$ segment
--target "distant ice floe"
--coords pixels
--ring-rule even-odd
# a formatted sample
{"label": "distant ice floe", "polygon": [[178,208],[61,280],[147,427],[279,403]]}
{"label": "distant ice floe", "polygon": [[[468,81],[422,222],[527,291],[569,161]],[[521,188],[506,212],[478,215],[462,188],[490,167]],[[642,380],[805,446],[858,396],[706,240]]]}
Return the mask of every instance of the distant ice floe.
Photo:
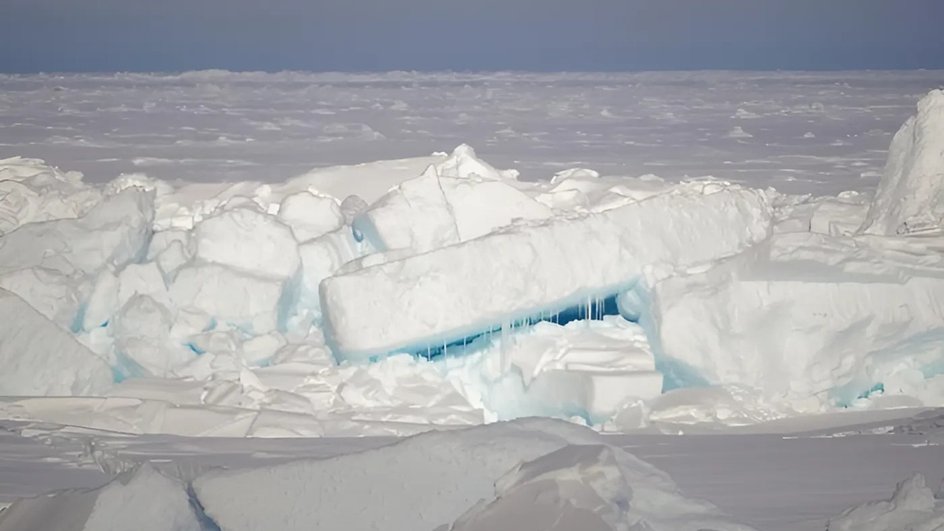
{"label": "distant ice floe", "polygon": [[495,169],[464,144],[450,154],[319,169],[281,183],[171,183],[135,173],[97,188],[32,158],[0,160],[0,189],[11,191],[0,206],[0,308],[21,326],[0,328],[0,356],[11,370],[0,379],[0,414],[135,432],[247,436],[410,434],[435,426],[468,425],[528,415],[557,416],[615,431],[699,423],[741,424],[838,409],[944,405],[944,239],[939,232],[944,163],[940,155],[943,93],[928,94],[892,144],[889,163],[876,196],[848,192],[835,197],[795,196],[702,178],[672,184],[653,176],[615,177],[580,168],[559,172],[548,182],[519,182],[516,171]]}

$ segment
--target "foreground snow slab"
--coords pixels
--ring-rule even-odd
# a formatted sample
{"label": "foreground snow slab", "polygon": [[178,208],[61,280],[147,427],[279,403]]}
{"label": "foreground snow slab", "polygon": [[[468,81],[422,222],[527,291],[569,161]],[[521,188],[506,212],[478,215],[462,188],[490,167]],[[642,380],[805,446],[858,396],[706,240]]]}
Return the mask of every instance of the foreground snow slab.
{"label": "foreground snow slab", "polygon": [[20,531],[30,529],[48,531],[126,531],[132,529],[143,531],[198,531],[210,529],[202,525],[186,493],[183,483],[167,478],[147,464],[137,469],[121,474],[104,486],[96,489],[67,491],[43,497],[22,500],[0,515],[0,531]]}
{"label": "foreground snow slab", "polygon": [[[633,527],[656,530],[743,530],[749,528],[732,523],[707,504],[684,499],[667,476],[625,452],[607,446],[591,431],[554,421],[526,420],[465,430],[424,434],[380,449],[323,460],[308,460],[254,470],[209,473],[194,481],[194,490],[207,514],[225,530],[253,530],[265,527],[287,530],[384,528],[389,530],[448,529],[453,521],[460,519],[452,529],[483,529],[481,525],[494,525],[493,529],[509,529],[522,522],[523,512],[543,511],[545,519],[587,524],[590,529],[627,530]],[[529,518],[531,527],[544,520]],[[472,508],[482,500],[496,500]]]}
{"label": "foreground snow slab", "polygon": [[621,208],[569,219],[556,219],[537,225],[518,225],[468,242],[326,279],[320,288],[328,335],[340,359],[359,360],[400,350],[420,351],[545,312],[559,311],[592,298],[606,296],[632,285],[649,270],[658,275],[733,254],[768,235],[770,212],[763,194],[755,191],[712,184],[691,184]]}

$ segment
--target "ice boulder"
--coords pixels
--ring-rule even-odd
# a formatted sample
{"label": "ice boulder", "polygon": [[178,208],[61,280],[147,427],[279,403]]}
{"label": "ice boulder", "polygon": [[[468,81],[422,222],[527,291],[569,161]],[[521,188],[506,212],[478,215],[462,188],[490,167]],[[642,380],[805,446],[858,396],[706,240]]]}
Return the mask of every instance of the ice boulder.
{"label": "ice boulder", "polygon": [[687,184],[648,199],[600,213],[546,221],[539,224],[514,226],[467,242],[325,279],[321,285],[321,298],[328,334],[335,350],[342,359],[359,360],[396,351],[415,351],[446,343],[540,313],[558,311],[594,297],[612,294],[630,287],[644,275],[657,277],[736,253],[767,236],[771,215],[763,193],[736,187]]}
{"label": "ice boulder", "polygon": [[934,90],[919,101],[916,115],[909,118],[895,135],[890,145],[887,163],[876,194],[862,228],[865,233],[885,235],[901,235],[932,230],[940,230],[944,225],[944,90]]}
{"label": "ice boulder", "polygon": [[153,218],[153,197],[151,193],[138,189],[128,189],[103,201],[81,218],[31,223],[0,237],[0,276],[12,271],[33,267],[41,267],[71,274],[75,272],[93,274],[108,265],[116,269],[144,255],[148,241],[152,232],[151,225]]}
{"label": "ice boulder", "polygon": [[694,370],[710,383],[745,385],[763,391],[768,397],[829,400],[845,404],[882,386],[886,393],[908,393],[909,389],[894,389],[891,382],[906,373],[917,373],[921,380],[944,370],[941,360],[944,346],[944,261],[931,242],[841,238],[812,233],[789,233],[772,236],[768,241],[705,272],[671,278],[657,283],[651,293],[651,328],[664,356]]}
{"label": "ice boulder", "polygon": [[107,363],[81,344],[69,333],[47,319],[14,293],[0,289],[0,366],[4,367],[0,373],[0,395],[30,395],[34,396],[55,395],[89,395],[100,394],[109,388],[113,380],[111,370]]}
{"label": "ice boulder", "polygon": [[321,312],[319,294],[320,283],[326,278],[336,273],[343,265],[356,259],[362,255],[361,246],[355,239],[350,228],[346,226],[322,236],[300,244],[298,248],[301,261],[300,281],[298,287],[297,309],[301,311],[309,310],[313,315],[320,316]]}
{"label": "ice boulder", "polygon": [[344,216],[337,201],[333,198],[320,196],[305,191],[286,196],[280,203],[278,214],[280,220],[291,228],[298,242],[306,241],[323,235],[337,229],[344,224]]}
{"label": "ice boulder", "polygon": [[299,259],[296,241],[291,228],[275,217],[250,208],[238,207],[220,213],[201,222],[194,228],[193,241],[195,259],[202,262],[219,264],[257,276],[285,279],[295,274],[299,265]]}
{"label": "ice boulder", "polygon": [[193,356],[193,352],[178,342],[171,341],[171,331],[175,315],[168,307],[146,294],[134,294],[120,309],[110,330],[114,337],[114,346],[120,362],[126,365],[118,367],[122,376],[137,376],[150,375],[164,377],[169,376],[174,368],[189,361]]}
{"label": "ice boulder", "polygon": [[125,472],[119,475],[106,485],[97,489],[64,491],[45,496],[17,501],[8,509],[0,514],[0,531],[42,530],[47,531],[125,531],[132,529],[139,531],[201,531],[208,528],[202,525],[205,521],[192,505],[182,482],[166,477],[149,465],[144,465],[136,470]]}
{"label": "ice boulder", "polygon": [[218,264],[205,264],[184,267],[180,270],[169,290],[170,298],[179,309],[194,311],[205,316],[205,325],[209,327],[213,320],[259,334],[275,330],[284,309],[281,303],[286,283],[281,280],[240,271]]}

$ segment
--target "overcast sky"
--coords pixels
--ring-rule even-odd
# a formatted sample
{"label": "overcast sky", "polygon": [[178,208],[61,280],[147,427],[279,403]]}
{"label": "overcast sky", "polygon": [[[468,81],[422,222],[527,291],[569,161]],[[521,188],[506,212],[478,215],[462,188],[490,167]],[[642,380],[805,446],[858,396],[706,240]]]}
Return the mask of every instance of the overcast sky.
{"label": "overcast sky", "polygon": [[0,72],[64,71],[174,71],[211,68],[238,70],[501,70],[778,69],[944,68],[944,0],[267,0],[0,0]]}

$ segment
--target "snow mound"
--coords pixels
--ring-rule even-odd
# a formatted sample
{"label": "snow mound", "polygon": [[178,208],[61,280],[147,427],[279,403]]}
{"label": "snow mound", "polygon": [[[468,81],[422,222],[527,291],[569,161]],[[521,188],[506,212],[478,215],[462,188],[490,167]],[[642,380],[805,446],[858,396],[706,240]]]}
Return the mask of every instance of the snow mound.
{"label": "snow mound", "polygon": [[202,531],[213,528],[204,525],[186,493],[184,484],[166,477],[147,464],[137,469],[123,473],[104,486],[97,489],[65,491],[45,496],[17,501],[7,510],[0,514],[0,531],[19,531],[29,529],[48,531],[125,531],[132,529],[143,531]]}
{"label": "snow mound", "polygon": [[[525,516],[512,500],[522,501],[562,519],[596,525],[595,529],[695,530],[708,528],[720,531],[749,529],[727,520],[711,505],[683,498],[667,475],[621,450],[604,446],[604,440],[591,431],[560,422],[534,419],[454,431],[425,433],[379,449],[322,460],[305,460],[262,468],[208,473],[194,480],[193,489],[206,512],[221,528],[231,531],[265,529],[384,529],[392,531],[429,529],[480,529],[488,523],[492,529],[511,529],[524,521],[543,522],[534,512]],[[490,504],[481,504],[479,500],[495,500]],[[606,509],[596,514],[589,511],[597,508]]]}
{"label": "snow mound", "polygon": [[937,498],[926,484],[925,476],[917,474],[899,483],[890,499],[867,503],[848,509],[828,523],[827,531],[938,531],[944,528],[944,500]]}
{"label": "snow mound", "polygon": [[0,288],[0,347],[0,395],[10,396],[25,395],[39,396],[52,395],[86,395],[103,393],[112,384],[112,372],[104,361],[78,342],[75,337],[48,320],[18,296]]}
{"label": "snow mound", "polygon": [[464,243],[325,279],[320,287],[327,332],[340,359],[357,360],[401,350],[425,350],[427,345],[437,346],[546,311],[557,311],[592,298],[608,295],[630,286],[646,273],[658,276],[738,252],[767,236],[771,215],[763,193],[721,185],[688,184],[639,202],[596,214],[550,220],[532,225],[516,225]]}
{"label": "snow mound", "polygon": [[944,229],[944,90],[934,90],[919,101],[916,115],[908,119],[895,135],[890,146],[887,163],[875,197],[862,230],[869,234],[900,235]]}

